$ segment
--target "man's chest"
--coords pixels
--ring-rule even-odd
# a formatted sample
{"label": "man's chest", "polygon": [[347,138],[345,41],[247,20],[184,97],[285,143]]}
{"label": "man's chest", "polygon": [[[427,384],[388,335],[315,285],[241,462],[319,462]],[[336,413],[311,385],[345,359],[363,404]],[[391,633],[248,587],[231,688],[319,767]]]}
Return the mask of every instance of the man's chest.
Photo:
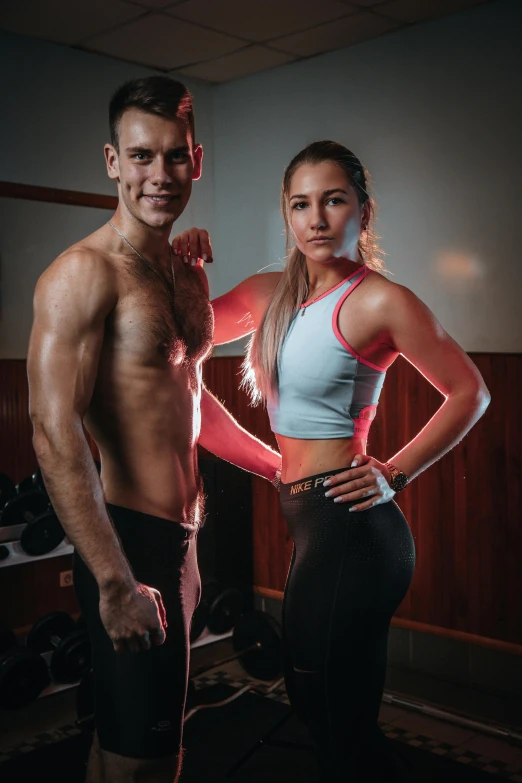
{"label": "man's chest", "polygon": [[128,286],[113,316],[112,330],[115,345],[141,359],[145,364],[165,361],[174,365],[202,361],[209,353],[212,345],[213,327],[213,314],[211,306],[200,282],[190,270],[183,270],[175,276],[174,296],[160,281],[152,280]]}

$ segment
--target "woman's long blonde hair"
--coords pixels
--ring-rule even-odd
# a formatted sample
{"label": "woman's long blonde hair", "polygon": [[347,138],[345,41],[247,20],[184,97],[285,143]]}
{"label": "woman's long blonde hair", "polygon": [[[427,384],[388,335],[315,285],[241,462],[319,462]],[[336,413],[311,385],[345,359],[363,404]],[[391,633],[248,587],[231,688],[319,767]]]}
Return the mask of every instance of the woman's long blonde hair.
{"label": "woman's long blonde hair", "polygon": [[250,393],[252,404],[256,404],[277,392],[278,370],[278,356],[291,322],[309,294],[309,284],[305,255],[295,246],[291,249],[291,235],[288,200],[291,180],[296,170],[303,164],[315,165],[329,160],[341,167],[348,177],[357,194],[361,209],[365,204],[369,204],[369,219],[364,238],[360,237],[358,243],[358,260],[375,271],[385,271],[375,230],[375,203],[369,192],[369,175],[355,155],[341,144],[327,140],[312,143],[297,154],[285,170],[281,192],[281,208],[285,223],[287,258],[283,273],[261,323],[249,342],[245,359],[242,365],[243,378],[241,384]]}

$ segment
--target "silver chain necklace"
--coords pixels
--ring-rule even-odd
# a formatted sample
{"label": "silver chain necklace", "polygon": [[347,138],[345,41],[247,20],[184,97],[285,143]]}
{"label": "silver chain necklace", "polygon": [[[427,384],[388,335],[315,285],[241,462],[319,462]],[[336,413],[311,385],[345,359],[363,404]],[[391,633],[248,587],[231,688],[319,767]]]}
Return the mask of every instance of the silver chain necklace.
{"label": "silver chain necklace", "polygon": [[160,280],[167,291],[172,307],[174,307],[175,283],[175,278],[174,267],[172,261],[172,248],[169,243],[170,259],[170,264],[172,279],[172,293],[165,280],[163,277],[156,269],[131,243],[112,223],[111,221],[107,221],[107,223],[121,238],[132,250],[152,271]]}

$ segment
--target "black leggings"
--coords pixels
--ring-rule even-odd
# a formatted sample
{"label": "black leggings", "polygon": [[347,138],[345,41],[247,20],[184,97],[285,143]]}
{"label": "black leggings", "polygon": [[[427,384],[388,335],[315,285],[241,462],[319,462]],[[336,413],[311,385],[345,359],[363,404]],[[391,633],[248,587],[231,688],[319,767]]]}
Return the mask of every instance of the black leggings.
{"label": "black leggings", "polygon": [[391,618],[406,594],[413,576],[415,561],[414,542],[406,519],[393,501],[359,512],[348,512],[351,503],[335,503],[324,495],[324,473],[290,484],[281,484],[282,510],[294,541],[294,548],[286,585],[283,606],[283,624],[286,687],[291,704],[308,728],[316,746],[324,780],[351,783],[373,779],[394,783],[407,779],[394,743],[386,739],[377,723],[386,673],[387,641]]}

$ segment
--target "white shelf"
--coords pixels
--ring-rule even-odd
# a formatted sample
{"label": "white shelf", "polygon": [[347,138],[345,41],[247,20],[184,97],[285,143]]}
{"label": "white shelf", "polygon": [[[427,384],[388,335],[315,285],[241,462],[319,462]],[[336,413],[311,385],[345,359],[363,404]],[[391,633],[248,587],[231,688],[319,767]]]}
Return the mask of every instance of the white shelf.
{"label": "white shelf", "polygon": [[201,647],[232,637],[233,633],[233,629],[229,631],[224,634],[218,635],[211,634],[206,627],[201,636],[194,642],[190,644],[191,649],[195,649]]}
{"label": "white shelf", "polygon": [[80,682],[79,681],[74,683],[58,683],[52,682],[42,691],[38,697],[38,699],[44,698],[55,694],[59,692],[68,690],[79,686]]}
{"label": "white shelf", "polygon": [[12,526],[0,526],[0,543],[10,542],[12,541],[19,540],[22,532],[26,526],[26,522],[21,524]]}
{"label": "white shelf", "polygon": [[[9,549],[9,556],[4,560],[0,561],[0,568],[19,565],[25,563],[54,558],[65,555],[72,554],[75,548],[65,538],[59,546],[44,555],[35,556],[28,555],[22,548],[19,541],[1,541],[2,545]],[[14,530],[15,528],[11,527],[5,529]],[[25,527],[23,526],[15,526],[18,527]]]}

